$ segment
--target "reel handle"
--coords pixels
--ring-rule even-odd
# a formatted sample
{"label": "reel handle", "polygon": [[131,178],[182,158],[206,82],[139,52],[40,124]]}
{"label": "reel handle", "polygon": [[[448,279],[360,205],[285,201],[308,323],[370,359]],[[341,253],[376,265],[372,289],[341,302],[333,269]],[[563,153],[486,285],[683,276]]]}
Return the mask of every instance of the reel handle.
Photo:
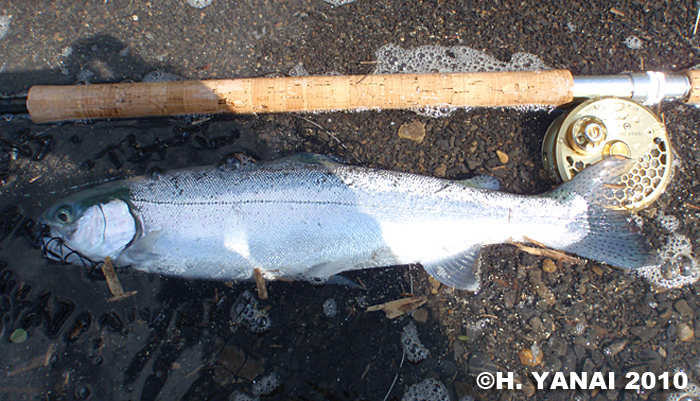
{"label": "reel handle", "polygon": [[700,104],[700,70],[687,70],[683,72],[687,77],[689,82],[690,88],[688,96],[685,102],[689,104],[693,104],[697,105]]}

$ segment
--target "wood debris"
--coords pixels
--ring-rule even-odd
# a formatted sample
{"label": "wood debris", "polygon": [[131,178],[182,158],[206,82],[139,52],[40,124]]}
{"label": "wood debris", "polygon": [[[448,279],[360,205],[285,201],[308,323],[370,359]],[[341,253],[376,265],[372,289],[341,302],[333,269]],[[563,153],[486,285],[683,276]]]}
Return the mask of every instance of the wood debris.
{"label": "wood debris", "polygon": [[[542,256],[551,258],[556,260],[574,264],[584,264],[585,260],[569,255],[561,251],[551,249],[543,248],[536,248],[517,243],[513,243],[518,249],[527,253],[537,256]],[[544,246],[536,241],[526,238],[525,239],[537,245]]]}
{"label": "wood debris", "polygon": [[614,7],[611,7],[610,12],[611,13],[625,18],[626,14],[620,10]]}
{"label": "wood debris", "polygon": [[258,297],[259,299],[264,300],[269,299],[268,294],[266,286],[265,278],[263,276],[261,269],[255,267],[254,274],[256,285]]}
{"label": "wood debris", "polygon": [[427,302],[427,296],[415,296],[413,297],[403,298],[385,303],[371,306],[366,309],[369,312],[378,311],[383,310],[388,318],[393,319],[418,308]]}
{"label": "wood debris", "polygon": [[684,202],[684,206],[685,206],[692,209],[699,210],[700,210],[700,207],[697,206],[689,203],[688,202]]}
{"label": "wood debris", "polygon": [[28,371],[33,370],[40,367],[48,366],[55,351],[55,344],[51,344],[45,354],[37,357],[33,359],[11,371],[6,373],[6,377],[13,377],[21,374]]}
{"label": "wood debris", "polygon": [[138,291],[133,291],[126,293],[124,292],[121,284],[115,271],[113,267],[111,258],[107,257],[102,267],[102,271],[105,277],[111,293],[114,296],[110,298],[106,301],[111,302],[118,301],[129,297],[135,295]]}

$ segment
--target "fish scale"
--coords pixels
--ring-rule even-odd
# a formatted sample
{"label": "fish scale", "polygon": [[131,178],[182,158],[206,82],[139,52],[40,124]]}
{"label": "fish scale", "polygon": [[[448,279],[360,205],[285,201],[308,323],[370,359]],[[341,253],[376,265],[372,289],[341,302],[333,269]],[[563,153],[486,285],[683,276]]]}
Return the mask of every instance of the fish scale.
{"label": "fish scale", "polygon": [[[479,252],[483,246],[531,238],[547,246],[572,252],[581,256],[627,268],[635,268],[652,263],[645,239],[635,232],[627,212],[609,209],[603,202],[606,183],[613,181],[630,165],[624,161],[608,160],[581,173],[577,178],[550,193],[539,196],[515,195],[474,187],[485,180],[457,181],[339,164],[324,156],[303,154],[294,157],[233,169],[215,167],[180,171],[110,183],[72,196],[50,208],[40,220],[51,227],[51,236],[60,238],[68,248],[94,258],[96,251],[85,247],[89,243],[79,233],[93,231],[96,223],[84,220],[90,209],[109,202],[123,202],[128,208],[112,207],[113,215],[104,215],[106,221],[120,221],[120,225],[105,225],[114,230],[123,225],[125,230],[137,227],[137,233],[128,242],[100,245],[99,250],[114,258],[117,264],[155,273],[195,279],[239,280],[252,278],[254,268],[261,269],[267,278],[288,277],[326,277],[350,270],[415,263],[421,263],[428,273],[447,285],[457,288],[475,290],[479,287]],[[65,209],[71,209],[70,223],[59,222],[57,216]],[[124,236],[109,235],[116,240]]]}

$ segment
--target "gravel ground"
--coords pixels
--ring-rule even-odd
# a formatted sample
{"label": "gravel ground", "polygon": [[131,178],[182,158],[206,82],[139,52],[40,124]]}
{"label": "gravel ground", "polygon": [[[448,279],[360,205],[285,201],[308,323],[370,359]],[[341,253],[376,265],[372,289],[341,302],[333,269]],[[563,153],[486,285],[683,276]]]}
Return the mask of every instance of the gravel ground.
{"label": "gravel ground", "polygon": [[[271,327],[261,335],[244,323],[232,322],[230,310],[256,292],[252,283],[193,282],[117,270],[125,290],[139,293],[120,302],[105,302],[110,294],[101,272],[47,262],[33,245],[32,222],[46,206],[76,189],[102,180],[162,170],[218,163],[236,151],[266,160],[301,151],[340,155],[354,164],[459,179],[479,174],[496,175],[506,191],[533,195],[553,188],[542,168],[540,149],[545,130],[561,112],[543,109],[495,109],[458,110],[445,117],[431,118],[408,111],[357,112],[295,115],[213,116],[35,125],[24,116],[0,120],[0,366],[0,399],[239,400],[281,385],[260,399],[330,400],[401,399],[411,385],[432,377],[445,385],[429,399],[474,399],[678,400],[683,394],[658,388],[642,391],[625,390],[621,380],[612,391],[532,391],[532,372],[615,372],[620,380],[627,372],[685,373],[695,385],[699,383],[700,283],[669,289],[611,267],[592,263],[570,264],[527,254],[510,245],[491,246],[482,253],[484,286],[477,294],[436,287],[419,267],[388,268],[347,274],[367,289],[282,282],[269,283],[270,298],[256,306],[270,317]],[[152,72],[191,79],[250,77],[299,74],[368,73],[376,67],[376,51],[389,43],[409,50],[419,46],[468,46],[506,62],[518,51],[535,55],[549,67],[570,69],[574,75],[644,70],[678,71],[698,64],[700,36],[692,35],[697,10],[692,1],[566,2],[544,1],[357,1],[338,6],[322,1],[287,0],[230,2],[218,0],[199,10],[185,1],[136,1],[130,0],[29,2],[9,0],[0,5],[0,93],[11,97],[35,85],[139,81]],[[659,108],[681,162],[671,186],[657,203],[639,215],[659,246],[675,234],[685,236],[695,248],[699,242],[700,168],[696,130],[700,109],[672,102]],[[380,312],[365,312],[366,307],[400,298],[408,292],[429,297],[420,312],[390,320]],[[475,383],[477,373],[514,371],[522,390],[480,390]],[[401,334],[412,321],[430,356],[419,363],[403,361]],[[414,122],[425,126],[425,139],[420,143],[398,137],[399,126]],[[662,216],[675,216],[672,233]],[[508,155],[504,164],[495,151]]]}

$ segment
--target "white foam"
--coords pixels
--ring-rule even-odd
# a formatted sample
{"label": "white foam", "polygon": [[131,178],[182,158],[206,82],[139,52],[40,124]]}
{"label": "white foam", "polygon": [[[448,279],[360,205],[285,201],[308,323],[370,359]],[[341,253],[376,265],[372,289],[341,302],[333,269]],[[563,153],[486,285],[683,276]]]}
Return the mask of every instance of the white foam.
{"label": "white foam", "polygon": [[377,63],[373,74],[408,73],[434,73],[504,71],[537,71],[551,69],[538,56],[528,53],[514,53],[509,62],[503,62],[488,54],[465,46],[424,46],[411,49],[405,49],[393,44],[387,44],[376,51],[375,56]]}
{"label": "white foam", "polygon": [[156,70],[149,73],[143,77],[142,82],[160,82],[179,81],[184,80],[184,78],[176,74],[171,73],[159,70]]}
{"label": "white foam", "polygon": [[626,46],[630,49],[634,50],[638,50],[642,48],[643,47],[643,43],[641,39],[639,37],[635,36],[630,36],[626,38],[624,42]]}
{"label": "white foam", "polygon": [[289,72],[289,76],[296,77],[304,76],[308,76],[309,75],[307,71],[305,69],[303,65],[304,64],[300,62],[294,66]]}
{"label": "white foam", "polygon": [[402,401],[450,401],[451,399],[448,390],[442,382],[432,378],[428,378],[407,388],[402,398]]}
{"label": "white foam", "polygon": [[255,401],[259,400],[259,397],[252,397],[246,394],[239,391],[236,391],[230,395],[229,401]]}
{"label": "white foam", "polygon": [[425,117],[436,118],[440,118],[447,117],[454,113],[457,109],[456,107],[449,105],[436,105],[434,106],[428,106],[419,108],[411,109],[417,114]]}
{"label": "white foam", "polygon": [[263,377],[260,379],[255,381],[252,386],[252,392],[254,396],[267,395],[271,394],[281,386],[281,381],[277,373],[273,372],[268,375]]}
{"label": "white foam", "polygon": [[10,24],[12,17],[12,15],[4,15],[0,16],[0,39],[1,39],[8,33]]}
{"label": "white foam", "polygon": [[[373,74],[418,73],[496,72],[509,71],[538,71],[551,69],[538,56],[528,53],[514,53],[509,62],[503,62],[488,54],[465,46],[424,46],[411,49],[405,49],[393,44],[388,44],[375,51],[376,65]],[[440,118],[449,116],[458,109],[450,105],[436,105],[411,110],[424,117]],[[529,112],[533,111],[552,110],[554,106],[538,106],[522,105],[515,107],[520,111]],[[466,106],[463,110],[470,110]]]}
{"label": "white foam", "polygon": [[207,7],[212,4],[213,0],[187,0],[187,4],[195,8],[200,9]]}
{"label": "white foam", "polygon": [[63,57],[67,58],[71,56],[73,52],[73,48],[71,46],[67,46],[61,50],[61,52],[60,56]]}
{"label": "white foam", "polygon": [[689,383],[685,389],[675,392],[669,394],[666,401],[698,401],[700,398],[700,387],[693,383]]}
{"label": "white foam", "polygon": [[334,317],[336,316],[338,312],[338,308],[337,303],[334,299],[330,298],[332,299],[327,299],[323,304],[323,308],[324,314],[328,317]]}
{"label": "white foam", "polygon": [[323,0],[326,2],[334,6],[340,6],[354,2],[355,0]]}
{"label": "white foam", "polygon": [[673,232],[677,231],[680,226],[680,221],[675,215],[665,214],[662,210],[659,215],[656,219],[663,228],[669,232]]}
{"label": "white foam", "polygon": [[232,307],[231,310],[232,323],[235,325],[242,324],[251,330],[252,332],[260,334],[268,330],[271,326],[271,320],[268,314],[265,310],[260,309],[257,299],[248,291],[246,289],[238,298]]}
{"label": "white foam", "polygon": [[413,363],[421,362],[429,356],[429,351],[420,341],[415,323],[412,322],[407,325],[404,328],[401,335],[401,344],[408,360]]}
{"label": "white foam", "polygon": [[697,259],[693,256],[693,250],[691,241],[684,235],[677,233],[672,233],[665,238],[666,243],[662,248],[658,250],[658,264],[637,269],[636,273],[643,277],[653,284],[666,288],[679,288],[683,286],[692,284],[700,279],[700,264]]}
{"label": "white foam", "polygon": [[94,79],[95,74],[92,70],[86,69],[82,69],[78,72],[77,77],[77,81],[80,83],[89,84],[92,79],[93,77]]}

